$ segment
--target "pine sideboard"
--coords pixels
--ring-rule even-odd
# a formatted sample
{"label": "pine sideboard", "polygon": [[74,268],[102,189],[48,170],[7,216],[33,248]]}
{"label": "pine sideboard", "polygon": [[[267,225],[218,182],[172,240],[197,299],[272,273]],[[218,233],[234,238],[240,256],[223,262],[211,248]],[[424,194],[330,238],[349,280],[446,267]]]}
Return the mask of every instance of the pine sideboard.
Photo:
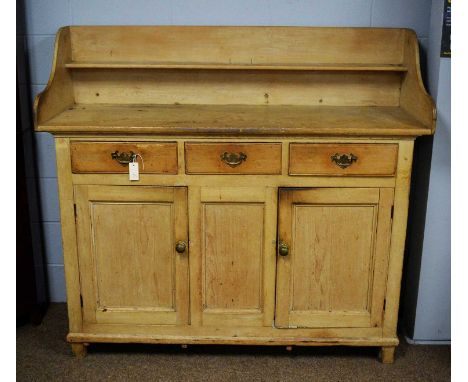
{"label": "pine sideboard", "polygon": [[[84,356],[89,343],[223,344],[303,346],[378,346],[383,363],[392,363],[398,340],[396,332],[414,138],[435,133],[435,107],[421,80],[417,37],[409,29],[277,27],[75,26],[61,28],[57,35],[51,75],[45,90],[35,100],[35,131],[52,133],[55,138],[69,325],[68,341],[77,356]],[[140,180],[129,180],[129,165],[138,163]]]}

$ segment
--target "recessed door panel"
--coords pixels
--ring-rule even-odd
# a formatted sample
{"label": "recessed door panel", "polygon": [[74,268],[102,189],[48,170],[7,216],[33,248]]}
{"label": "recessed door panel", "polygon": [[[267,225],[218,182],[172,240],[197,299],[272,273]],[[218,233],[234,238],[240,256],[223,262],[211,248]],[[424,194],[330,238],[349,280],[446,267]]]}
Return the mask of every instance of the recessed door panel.
{"label": "recessed door panel", "polygon": [[295,205],[293,211],[294,253],[292,270],[293,296],[292,306],[294,311],[300,310],[324,311],[349,310],[366,311],[368,306],[369,282],[369,268],[372,255],[373,239],[376,211],[375,206],[311,206]]}
{"label": "recessed door panel", "polygon": [[175,284],[173,237],[173,203],[152,204],[122,203],[92,203],[92,230],[95,251],[98,300],[99,308],[133,308],[137,306],[141,308],[175,310],[174,288]]}
{"label": "recessed door panel", "polygon": [[262,306],[262,274],[264,211],[264,203],[205,203],[203,210],[204,243],[205,285],[205,309],[235,310],[257,310],[259,313]]}

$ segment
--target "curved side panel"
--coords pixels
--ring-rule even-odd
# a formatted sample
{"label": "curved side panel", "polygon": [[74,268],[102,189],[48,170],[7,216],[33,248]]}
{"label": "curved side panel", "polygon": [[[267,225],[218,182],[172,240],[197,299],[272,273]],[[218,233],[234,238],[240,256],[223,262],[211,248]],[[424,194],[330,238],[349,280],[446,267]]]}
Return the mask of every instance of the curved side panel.
{"label": "curved side panel", "polygon": [[69,27],[63,27],[58,30],[55,43],[54,54],[51,72],[46,88],[36,96],[34,103],[34,123],[36,131],[42,131],[38,126],[72,105],[74,102],[73,88],[71,74],[65,67],[65,63],[71,61],[71,40]]}
{"label": "curved side panel", "polygon": [[422,79],[420,65],[419,47],[416,34],[413,30],[407,29],[406,34],[404,52],[404,60],[403,64],[409,69],[402,83],[400,99],[400,106],[406,111],[421,122],[426,126],[431,129],[431,133],[435,133],[436,109],[434,101],[425,89]]}

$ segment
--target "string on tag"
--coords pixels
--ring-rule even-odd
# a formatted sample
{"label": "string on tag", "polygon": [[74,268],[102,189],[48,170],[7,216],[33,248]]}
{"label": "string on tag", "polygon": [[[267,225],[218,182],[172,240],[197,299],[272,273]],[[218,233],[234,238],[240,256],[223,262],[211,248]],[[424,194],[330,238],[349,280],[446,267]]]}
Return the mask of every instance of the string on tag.
{"label": "string on tag", "polygon": [[143,157],[139,154],[137,153],[133,155],[133,162],[137,161],[137,157],[140,157],[142,164],[142,170],[144,170],[144,162]]}

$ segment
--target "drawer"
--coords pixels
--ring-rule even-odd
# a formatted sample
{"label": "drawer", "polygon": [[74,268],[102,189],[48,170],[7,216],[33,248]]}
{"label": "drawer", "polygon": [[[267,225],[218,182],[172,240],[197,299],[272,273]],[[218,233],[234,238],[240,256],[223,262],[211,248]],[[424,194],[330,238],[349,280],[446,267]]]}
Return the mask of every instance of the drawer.
{"label": "drawer", "polygon": [[289,175],[325,175],[336,176],[357,175],[392,176],[395,172],[397,160],[398,148],[398,144],[312,144],[290,143],[290,152]]}
{"label": "drawer", "polygon": [[141,173],[178,174],[177,149],[177,142],[171,142],[131,143],[111,142],[72,142],[71,149],[72,173],[128,173],[128,164],[121,165],[117,160],[112,158],[112,152],[127,153],[133,152],[140,155],[143,159],[143,165],[140,158],[137,159],[140,164],[139,169]]}
{"label": "drawer", "polygon": [[281,143],[204,143],[186,142],[185,148],[186,174],[281,174],[281,156],[282,148]]}

